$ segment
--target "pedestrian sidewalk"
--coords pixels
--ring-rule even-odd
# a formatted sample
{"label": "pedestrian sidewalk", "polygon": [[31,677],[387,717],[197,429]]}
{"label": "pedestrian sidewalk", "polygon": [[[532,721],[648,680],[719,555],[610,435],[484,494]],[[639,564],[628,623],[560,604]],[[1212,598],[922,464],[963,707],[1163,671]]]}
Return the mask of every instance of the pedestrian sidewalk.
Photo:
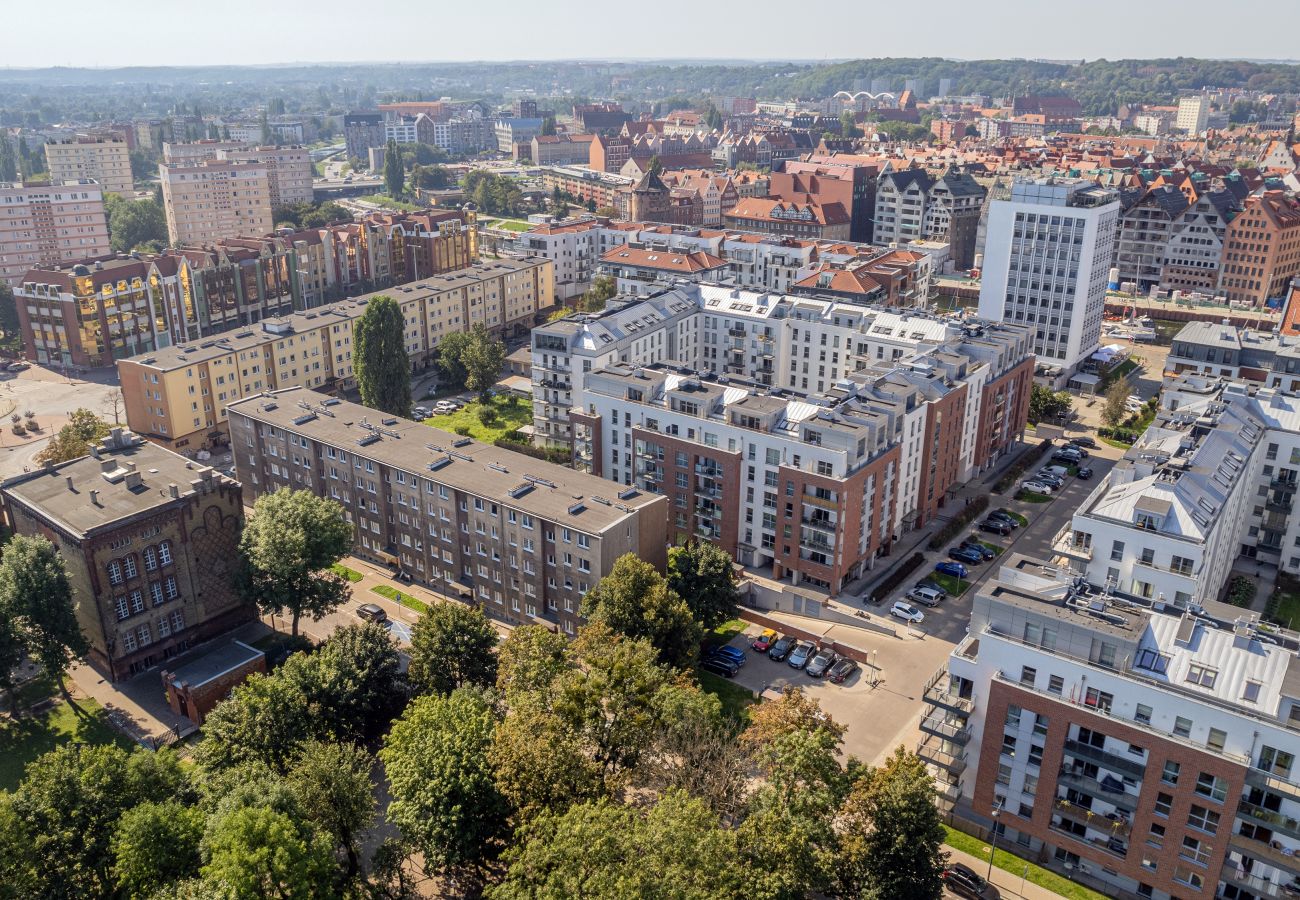
{"label": "pedestrian sidewalk", "polygon": [[[1004,863],[1019,871],[1007,871],[995,866],[992,871],[991,882],[999,891],[1003,898],[1022,898],[1022,900],[1061,900],[1061,895],[1021,878],[1026,863],[1013,855],[999,850],[997,861]],[[966,865],[983,878],[988,874],[989,860],[986,856],[982,858],[976,857],[944,844],[950,863],[960,863]]]}
{"label": "pedestrian sidewalk", "polygon": [[[420,612],[391,601],[371,589],[377,586],[386,586],[428,606],[433,606],[446,602],[453,602],[471,606],[475,605],[470,598],[434,590],[416,583],[409,583],[398,579],[385,567],[354,556],[348,556],[341,559],[340,564],[361,574],[361,580],[351,584],[353,599],[359,603],[373,602],[384,608],[390,617],[413,625],[420,617]],[[504,636],[510,633],[512,627],[489,616],[489,620]]]}

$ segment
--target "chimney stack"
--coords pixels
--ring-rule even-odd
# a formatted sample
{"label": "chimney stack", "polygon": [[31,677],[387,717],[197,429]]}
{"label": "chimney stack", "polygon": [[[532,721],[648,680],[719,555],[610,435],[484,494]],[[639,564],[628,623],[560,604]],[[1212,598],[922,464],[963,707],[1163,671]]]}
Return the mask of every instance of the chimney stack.
{"label": "chimney stack", "polygon": [[169,494],[172,499],[179,499],[180,494],[178,485],[174,483],[169,483],[168,488]]}
{"label": "chimney stack", "polygon": [[72,476],[70,475],[66,477],[66,483],[68,490],[75,493],[74,481]]}
{"label": "chimney stack", "polygon": [[90,501],[92,505],[99,506],[99,491],[94,489],[89,490],[90,497]]}

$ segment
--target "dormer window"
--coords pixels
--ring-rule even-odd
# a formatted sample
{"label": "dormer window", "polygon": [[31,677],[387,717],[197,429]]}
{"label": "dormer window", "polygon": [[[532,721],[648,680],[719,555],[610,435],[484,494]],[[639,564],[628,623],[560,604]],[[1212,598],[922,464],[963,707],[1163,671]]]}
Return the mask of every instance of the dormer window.
{"label": "dormer window", "polygon": [[1136,512],[1134,522],[1136,527],[1143,530],[1152,531],[1158,531],[1162,520],[1158,517],[1149,513]]}

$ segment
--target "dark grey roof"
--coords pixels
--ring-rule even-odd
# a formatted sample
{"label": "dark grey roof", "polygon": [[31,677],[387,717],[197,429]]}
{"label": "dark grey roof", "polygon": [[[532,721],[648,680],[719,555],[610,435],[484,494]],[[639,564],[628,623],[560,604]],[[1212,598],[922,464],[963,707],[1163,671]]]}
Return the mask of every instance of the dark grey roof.
{"label": "dark grey roof", "polygon": [[936,186],[943,185],[953,197],[976,196],[983,197],[986,191],[969,173],[952,167],[935,182]]}
{"label": "dark grey roof", "polygon": [[899,192],[903,192],[915,182],[922,192],[928,193],[934,183],[925,170],[918,168],[909,168],[880,176],[892,181]]}

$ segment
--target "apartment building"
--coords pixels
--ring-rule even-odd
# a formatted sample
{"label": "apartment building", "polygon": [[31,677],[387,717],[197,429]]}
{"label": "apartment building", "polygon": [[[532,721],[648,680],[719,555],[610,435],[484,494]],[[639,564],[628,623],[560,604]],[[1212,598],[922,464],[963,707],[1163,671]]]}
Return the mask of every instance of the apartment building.
{"label": "apartment building", "polygon": [[923,169],[912,168],[880,174],[875,194],[875,217],[873,239],[880,244],[903,244],[915,240],[940,240],[948,242],[950,256],[958,270],[973,267],[979,221],[987,191],[968,173],[951,166],[941,177],[933,178]]}
{"label": "apartment building", "polygon": [[240,235],[269,233],[273,227],[269,166],[260,162],[209,160],[192,165],[163,163],[159,166],[169,236],[172,242],[178,244],[202,244]]}
{"label": "apartment building", "polygon": [[211,160],[254,162],[266,165],[270,200],[273,208],[291,204],[313,202],[313,167],[309,151],[301,146],[257,146],[239,142],[210,140],[183,144],[165,143],[163,147],[163,162],[169,165],[192,166]]}
{"label": "apartment building", "polygon": [[67,265],[86,258],[109,254],[110,247],[101,186],[92,181],[73,181],[48,185],[26,185],[19,183],[0,183],[0,280],[13,287],[19,284],[28,270],[40,266]]}
{"label": "apartment building", "polygon": [[746,198],[739,201],[723,218],[727,227],[750,232],[782,235],[811,240],[846,241],[850,239],[851,221],[848,210],[838,202],[831,202],[824,205],[814,201],[790,202],[774,199]]}
{"label": "apartment building", "polygon": [[50,141],[44,145],[51,184],[92,180],[98,183],[104,193],[130,194],[134,188],[129,155],[129,147],[123,138],[116,136],[101,136],[80,135],[70,138]]}
{"label": "apartment building", "polygon": [[405,115],[399,114],[386,119],[384,125],[385,142],[394,141],[399,144],[411,144],[418,143],[433,144],[433,135],[434,120],[425,114]]}
{"label": "apartment building", "polygon": [[1208,96],[1203,94],[1179,98],[1176,111],[1175,126],[1178,130],[1194,136],[1199,136],[1206,130],[1210,112],[1211,102]]}
{"label": "apartment building", "polygon": [[851,222],[850,239],[857,242],[871,242],[874,238],[874,222],[878,179],[883,166],[879,159],[843,153],[808,154],[806,158],[786,161],[782,173],[771,173],[769,190],[772,196],[790,200],[800,193],[810,193],[822,201],[838,201],[849,211]]}
{"label": "apartment building", "polygon": [[354,552],[451,597],[473,603],[495,618],[514,624],[540,624],[572,636],[583,621],[578,612],[583,595],[611,570],[618,557],[630,552],[662,569],[666,560],[664,497],[615,485],[590,475],[456,436],[303,388],[293,388],[246,398],[229,406],[231,437],[236,469],[245,482],[249,500],[278,488],[304,489],[339,502],[354,530]]}
{"label": "apartment building", "polygon": [[1300,705],[1295,653],[1245,619],[1200,617],[1156,603],[1120,603],[1044,562],[1015,554],[974,598],[968,634],[925,688],[919,752],[939,777],[941,796],[959,815],[995,827],[1002,843],[1082,884],[1115,898],[1283,898],[1300,875],[1295,855],[1300,843],[1294,827],[1300,804],[1294,772]]}
{"label": "apartment building", "polygon": [[371,298],[381,293],[397,299],[407,323],[406,348],[414,367],[428,362],[443,334],[470,330],[479,323],[498,335],[529,327],[554,294],[549,262],[530,258],[497,260],[364,296],[274,318],[202,340],[161,347],[154,352],[117,361],[128,423],[136,432],[173,449],[224,445],[227,440],[226,405],[243,397],[292,386],[330,390],[354,387],[353,328]]}
{"label": "apartment building", "polygon": [[1214,293],[1219,282],[1223,245],[1229,223],[1237,214],[1239,207],[1234,195],[1225,189],[1194,190],[1190,204],[1176,222],[1165,246],[1159,282],[1162,289],[1189,292]]}
{"label": "apartment building", "polygon": [[1229,302],[1261,306],[1269,299],[1284,297],[1291,280],[1300,274],[1300,203],[1281,191],[1269,190],[1246,198],[1238,215],[1228,224],[1223,242],[1223,254],[1220,269],[1219,289]]}
{"label": "apartment building", "polygon": [[1034,352],[1040,361],[1063,369],[1062,383],[1078,364],[1098,348],[1108,274],[1114,254],[1120,211],[1117,193],[1088,181],[1047,178],[1015,181],[1009,200],[994,200],[990,205],[978,314],[985,319],[1025,325],[1036,331]]}
{"label": "apartment building", "polygon": [[636,179],[613,173],[580,167],[552,166],[544,169],[542,173],[542,183],[545,191],[552,192],[557,189],[571,195],[584,204],[594,203],[598,209],[608,208],[613,209],[621,192],[635,183]]}
{"label": "apartment building", "polygon": [[539,118],[506,118],[496,120],[494,128],[497,144],[496,149],[500,152],[513,154],[517,145],[522,144],[529,144],[533,138],[540,135],[545,119]]}
{"label": "apartment building", "polygon": [[110,681],[116,681],[153,667],[195,645],[256,618],[256,609],[240,597],[233,584],[237,546],[243,515],[240,484],[210,469],[117,428],[87,456],[10,478],[0,484],[0,498],[7,527],[17,534],[44,536],[55,544],[66,566],[74,593],[76,618],[90,646],[88,661]]}
{"label": "apartment building", "polygon": [[474,154],[487,150],[495,149],[496,141],[492,124],[476,114],[472,115],[467,114],[444,121],[434,121],[432,129],[432,144],[454,155],[465,155]]}
{"label": "apartment building", "polygon": [[683,278],[695,281],[716,283],[726,274],[728,267],[726,261],[702,251],[678,253],[660,253],[653,250],[629,246],[615,247],[600,257],[596,272],[615,278],[619,294],[642,296],[661,289],[666,281]]}
{"label": "apartment building", "polygon": [[353,112],[344,116],[343,127],[347,159],[366,160],[370,148],[383,147],[386,143],[383,113]]}
{"label": "apartment building", "polygon": [[556,165],[571,166],[586,165],[590,156],[590,145],[595,136],[590,134],[572,134],[542,135],[538,134],[532,137],[530,142],[532,162],[537,165]]}

